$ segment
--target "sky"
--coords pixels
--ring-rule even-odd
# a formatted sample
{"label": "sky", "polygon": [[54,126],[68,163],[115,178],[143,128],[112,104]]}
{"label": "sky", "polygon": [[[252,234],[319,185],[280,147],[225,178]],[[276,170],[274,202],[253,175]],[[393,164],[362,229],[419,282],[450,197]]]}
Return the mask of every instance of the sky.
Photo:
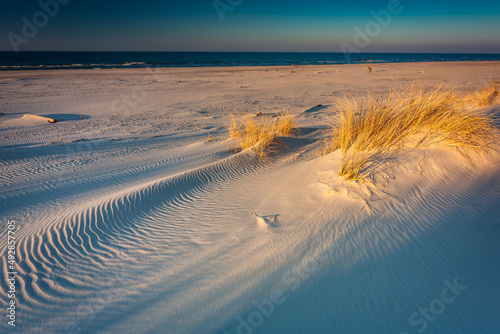
{"label": "sky", "polygon": [[39,51],[252,51],[275,52],[342,52],[346,49],[364,52],[500,53],[500,1],[430,0],[349,1],[327,0],[308,1],[304,0],[154,0],[132,1],[98,0],[28,0],[22,1],[0,0],[0,50]]}

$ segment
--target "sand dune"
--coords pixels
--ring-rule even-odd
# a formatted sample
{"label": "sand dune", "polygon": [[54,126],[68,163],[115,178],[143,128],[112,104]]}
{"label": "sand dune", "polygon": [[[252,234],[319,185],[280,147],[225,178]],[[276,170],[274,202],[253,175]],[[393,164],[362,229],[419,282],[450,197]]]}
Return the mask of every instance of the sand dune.
{"label": "sand dune", "polygon": [[[430,84],[443,78],[463,90],[473,78],[500,75],[497,63],[465,64],[376,64],[369,74],[363,65],[297,67],[291,81],[289,68],[183,69],[158,70],[161,79],[134,108],[119,112],[108,107],[135,83],[142,86],[144,70],[90,71],[64,71],[60,77],[52,77],[50,71],[35,73],[54,85],[50,100],[32,96],[31,110],[50,102],[64,114],[82,114],[81,96],[95,96],[95,105],[86,105],[88,118],[33,126],[1,125],[0,204],[3,220],[16,219],[18,308],[16,326],[25,333],[371,333],[499,333],[500,213],[500,156],[497,145],[488,155],[477,156],[475,166],[454,150],[437,146],[414,149],[379,167],[372,182],[346,182],[338,176],[340,152],[318,156],[327,127],[338,119],[331,101],[335,86],[362,92],[367,86],[382,93],[393,78],[420,78],[419,66],[432,70],[426,78]],[[262,160],[251,149],[236,153],[225,129],[232,114],[255,114],[257,109],[270,112],[279,106],[289,106],[302,130],[297,138],[283,138],[286,146]],[[2,111],[12,114],[26,108],[24,96],[13,99]],[[66,89],[64,84],[80,75],[72,97],[56,97]],[[118,91],[105,90],[116,77],[128,78],[127,85],[117,81]],[[1,285],[0,307],[7,308],[6,285]],[[17,80],[10,80],[4,94],[15,91]],[[6,258],[2,257],[2,280],[8,274]],[[89,81],[97,76],[104,81],[95,88]],[[254,91],[238,93],[242,82]],[[487,109],[497,114],[498,104]],[[218,140],[205,141],[210,133]],[[190,88],[177,86],[190,81]],[[205,76],[214,82],[204,85]],[[470,78],[471,67],[477,72]]]}

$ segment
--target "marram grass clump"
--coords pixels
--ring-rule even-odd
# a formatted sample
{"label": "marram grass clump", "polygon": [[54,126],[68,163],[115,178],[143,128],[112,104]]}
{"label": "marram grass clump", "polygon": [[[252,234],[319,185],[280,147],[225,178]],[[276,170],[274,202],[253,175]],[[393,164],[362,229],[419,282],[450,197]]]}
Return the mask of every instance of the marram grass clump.
{"label": "marram grass clump", "polygon": [[236,139],[242,150],[249,148],[252,148],[262,158],[269,154],[275,146],[283,145],[281,141],[277,138],[280,136],[290,136],[294,134],[295,130],[294,128],[295,124],[294,116],[287,110],[287,111],[280,113],[276,118],[262,117],[257,121],[250,117],[239,120],[233,118],[231,125],[229,126],[230,138]]}
{"label": "marram grass clump", "polygon": [[492,104],[498,93],[498,87],[492,86],[483,88],[478,92],[461,93],[441,86],[431,89],[427,89],[421,85],[414,85],[405,88],[393,89],[386,99],[381,99],[379,95],[372,93],[360,100],[348,95],[337,102],[341,117],[340,125],[336,127],[321,153],[325,154],[340,149],[343,155],[339,175],[348,180],[359,180],[367,176],[366,166],[372,161],[374,156],[406,147],[437,143],[457,148],[468,157],[468,152],[476,152],[488,148],[492,142],[496,131],[492,119],[468,109]]}

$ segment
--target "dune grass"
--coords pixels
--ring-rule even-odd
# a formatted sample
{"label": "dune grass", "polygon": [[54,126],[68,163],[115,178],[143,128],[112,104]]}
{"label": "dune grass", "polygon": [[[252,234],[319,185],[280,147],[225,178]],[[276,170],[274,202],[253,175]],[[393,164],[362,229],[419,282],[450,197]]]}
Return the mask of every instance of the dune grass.
{"label": "dune grass", "polygon": [[409,145],[414,147],[425,144],[439,143],[459,149],[464,155],[471,151],[477,152],[488,147],[493,140],[495,130],[493,122],[490,118],[469,110],[468,106],[477,107],[491,104],[498,94],[498,86],[485,87],[478,92],[461,93],[441,86],[428,90],[422,85],[413,84],[405,88],[393,89],[384,101],[376,94],[369,94],[360,101],[349,95],[337,102],[341,117],[340,125],[333,130],[332,136],[322,151],[325,154],[340,149],[343,155],[339,175],[348,180],[358,180],[366,177],[367,173],[365,169],[374,156],[405,147]]}
{"label": "dune grass", "polygon": [[370,73],[371,71],[372,73],[372,60],[370,60],[369,65],[368,63],[366,67]]}
{"label": "dune grass", "polygon": [[230,138],[236,139],[241,149],[251,148],[258,153],[260,158],[262,158],[269,154],[275,146],[281,146],[284,144],[277,138],[280,136],[290,136],[294,134],[295,118],[288,110],[281,113],[274,119],[267,117],[259,117],[259,121],[255,121],[254,118],[249,117],[239,120],[233,118],[230,127],[229,125]]}

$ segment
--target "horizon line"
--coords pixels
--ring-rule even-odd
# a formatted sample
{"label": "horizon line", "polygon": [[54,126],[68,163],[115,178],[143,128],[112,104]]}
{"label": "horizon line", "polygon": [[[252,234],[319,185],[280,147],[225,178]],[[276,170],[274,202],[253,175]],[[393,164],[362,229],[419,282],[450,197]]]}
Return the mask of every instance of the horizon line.
{"label": "horizon line", "polygon": [[[11,52],[15,53],[34,52],[103,52],[130,53],[134,52],[155,53],[165,53],[169,52],[176,53],[324,53],[339,54],[343,54],[346,52],[336,51],[184,51],[180,50],[170,51],[134,50],[24,50],[16,52],[13,50],[0,50],[0,52]],[[349,53],[352,54],[391,54],[389,53],[398,54],[483,54],[500,55],[500,52],[405,52],[383,51],[378,51],[374,52],[361,52]]]}

